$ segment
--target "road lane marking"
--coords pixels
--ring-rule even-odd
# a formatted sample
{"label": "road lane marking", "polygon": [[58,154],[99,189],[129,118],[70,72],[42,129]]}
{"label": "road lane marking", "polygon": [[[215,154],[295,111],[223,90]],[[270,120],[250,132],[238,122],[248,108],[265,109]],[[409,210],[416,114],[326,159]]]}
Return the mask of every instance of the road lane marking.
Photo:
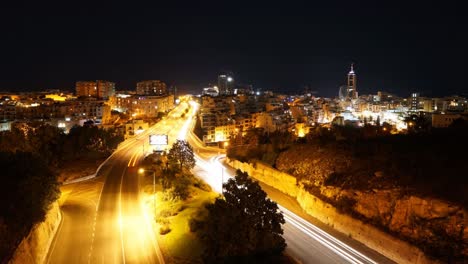
{"label": "road lane marking", "polygon": [[136,162],[137,161],[140,154],[140,151],[136,151],[136,156],[135,154],[134,160],[132,166],[133,168],[135,166]]}
{"label": "road lane marking", "polygon": [[91,263],[91,259],[93,250],[93,246],[95,238],[95,233],[97,221],[97,217],[98,211],[100,204],[101,198],[105,183],[105,181],[104,181],[101,187],[101,190],[98,197],[98,201],[96,205],[95,214],[94,216],[93,229],[92,233],[90,251],[88,257],[88,263]]}
{"label": "road lane marking", "polygon": [[123,237],[122,224],[122,188],[123,178],[125,174],[126,170],[126,168],[124,168],[121,177],[119,195],[119,227],[120,231],[121,247],[123,263],[125,264],[126,263],[125,258],[125,254]]}
{"label": "road lane marking", "polygon": [[133,156],[134,155],[132,155],[129,160],[127,166],[128,167],[130,167],[131,161],[132,163]]}
{"label": "road lane marking", "polygon": [[130,167],[130,163],[131,164],[133,159],[136,155],[137,154],[135,151],[134,155],[133,153],[127,165],[127,167]]}

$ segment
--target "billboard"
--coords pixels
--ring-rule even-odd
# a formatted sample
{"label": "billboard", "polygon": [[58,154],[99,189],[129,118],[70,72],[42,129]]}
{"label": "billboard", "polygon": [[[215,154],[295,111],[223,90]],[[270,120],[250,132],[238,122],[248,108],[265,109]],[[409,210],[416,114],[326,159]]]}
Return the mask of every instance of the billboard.
{"label": "billboard", "polygon": [[164,134],[151,134],[153,135],[149,135],[149,144],[152,145],[159,146],[168,145],[168,136]]}

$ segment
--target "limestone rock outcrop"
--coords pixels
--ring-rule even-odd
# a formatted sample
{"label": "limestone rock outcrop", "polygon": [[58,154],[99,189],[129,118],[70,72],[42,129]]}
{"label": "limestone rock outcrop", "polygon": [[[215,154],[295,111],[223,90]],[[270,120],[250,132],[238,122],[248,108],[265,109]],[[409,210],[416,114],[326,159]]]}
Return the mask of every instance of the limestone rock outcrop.
{"label": "limestone rock outcrop", "polygon": [[346,189],[334,186],[328,186],[304,179],[300,179],[284,172],[279,171],[259,162],[252,164],[232,160],[228,163],[233,167],[247,172],[253,177],[279,190],[296,198],[306,212],[324,222],[333,226],[343,233],[350,234],[355,238],[400,263],[430,263],[434,259],[425,256],[422,252],[445,261],[449,258],[468,259],[468,211],[461,205],[430,197],[419,197],[408,193],[398,188],[380,189]]}

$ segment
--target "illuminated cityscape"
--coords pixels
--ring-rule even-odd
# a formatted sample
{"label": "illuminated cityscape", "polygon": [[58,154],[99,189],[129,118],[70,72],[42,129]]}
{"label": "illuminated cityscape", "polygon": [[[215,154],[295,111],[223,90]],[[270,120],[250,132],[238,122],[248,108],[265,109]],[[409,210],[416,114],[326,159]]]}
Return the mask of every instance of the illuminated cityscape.
{"label": "illuminated cityscape", "polygon": [[5,53],[1,60],[0,97],[0,259],[2,263],[400,263],[466,263],[468,259],[468,189],[466,153],[468,146],[468,92],[466,80],[467,19],[460,4],[348,2],[291,4],[229,3],[156,3],[140,4],[115,2],[111,5],[97,3],[5,5]]}

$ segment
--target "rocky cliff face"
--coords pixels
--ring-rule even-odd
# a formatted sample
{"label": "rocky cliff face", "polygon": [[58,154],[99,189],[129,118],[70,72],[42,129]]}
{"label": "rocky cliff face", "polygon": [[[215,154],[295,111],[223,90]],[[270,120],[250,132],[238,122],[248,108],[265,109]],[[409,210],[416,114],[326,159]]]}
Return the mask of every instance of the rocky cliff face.
{"label": "rocky cliff face", "polygon": [[359,239],[380,252],[386,251],[385,255],[400,263],[427,263],[421,255],[410,246],[391,237],[392,236],[408,242],[417,247],[428,255],[435,257],[445,262],[463,262],[468,256],[468,215],[466,209],[460,205],[435,198],[414,196],[398,188],[378,189],[349,189],[333,186],[325,186],[321,180],[311,181],[298,178],[277,170],[258,162],[251,164],[232,161],[231,166],[247,172],[252,176],[296,198],[307,213],[347,234],[352,234],[353,238]]}
{"label": "rocky cliff face", "polygon": [[402,193],[400,189],[363,191],[357,190],[344,190],[338,187],[322,186],[318,195],[325,197],[338,208],[343,197],[354,202],[347,205],[351,206],[346,211],[363,221],[368,222],[419,247],[428,254],[443,260],[461,260],[468,257],[468,212],[463,206],[434,198],[426,197],[419,197]]}
{"label": "rocky cliff face", "polygon": [[[347,150],[330,148],[325,151],[319,148],[310,148],[310,146],[299,146],[294,150],[281,153],[276,161],[276,166],[280,171],[289,173],[297,179],[298,184],[302,184],[307,191],[321,199],[331,204],[345,213],[379,228],[419,247],[427,254],[446,261],[462,261],[468,257],[468,217],[467,208],[462,204],[427,195],[432,191],[426,189],[421,191],[416,185],[404,185],[406,174],[414,171],[402,171],[400,167],[390,168],[386,167],[383,158],[375,157],[371,160],[357,157]],[[391,174],[396,170],[400,174]],[[399,164],[389,162],[395,166]]]}

